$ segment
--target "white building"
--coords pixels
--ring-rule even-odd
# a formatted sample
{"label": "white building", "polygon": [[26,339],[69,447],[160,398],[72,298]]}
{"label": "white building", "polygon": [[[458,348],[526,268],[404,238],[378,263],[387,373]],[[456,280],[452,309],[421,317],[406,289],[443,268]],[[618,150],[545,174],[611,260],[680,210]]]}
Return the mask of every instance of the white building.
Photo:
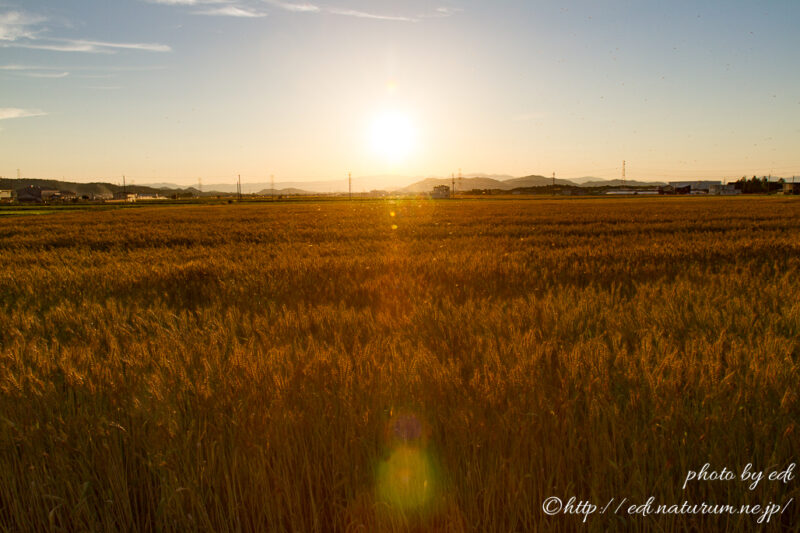
{"label": "white building", "polygon": [[433,198],[450,198],[450,187],[445,185],[434,186],[431,196]]}

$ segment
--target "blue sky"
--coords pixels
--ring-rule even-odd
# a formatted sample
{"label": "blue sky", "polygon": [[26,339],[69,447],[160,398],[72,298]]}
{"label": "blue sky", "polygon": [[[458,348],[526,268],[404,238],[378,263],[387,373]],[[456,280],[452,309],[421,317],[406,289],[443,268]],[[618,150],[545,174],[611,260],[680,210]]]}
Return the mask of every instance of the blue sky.
{"label": "blue sky", "polygon": [[218,182],[242,174],[243,181],[335,179],[345,175],[448,175],[459,170],[502,174],[618,177],[625,158],[629,177],[644,179],[732,178],[747,174],[800,175],[800,38],[796,29],[800,16],[800,2],[498,1],[437,0],[429,1],[136,0],[48,2],[39,0],[0,0],[0,177],[22,176],[79,180],[117,179],[123,174],[138,182]]}

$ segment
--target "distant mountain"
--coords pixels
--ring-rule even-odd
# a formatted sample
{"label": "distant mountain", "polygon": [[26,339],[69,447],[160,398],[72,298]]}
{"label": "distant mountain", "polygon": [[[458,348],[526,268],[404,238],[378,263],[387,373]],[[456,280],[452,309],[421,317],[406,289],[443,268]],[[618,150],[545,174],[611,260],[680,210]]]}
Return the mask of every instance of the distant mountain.
{"label": "distant mountain", "polygon": [[[291,189],[298,189],[312,193],[340,193],[348,191],[348,180],[346,175],[339,179],[304,181],[276,181],[273,186],[276,190]],[[415,179],[407,176],[389,175],[376,175],[372,176],[352,177],[352,192],[368,191],[376,189],[394,190],[402,187]],[[229,183],[215,183],[203,184],[203,191],[217,191],[225,193],[237,193],[237,181],[233,178]],[[272,189],[273,183],[261,181],[255,182],[247,182],[243,180],[241,184],[243,194],[257,194],[266,189]],[[177,188],[182,186],[171,183],[150,183],[151,187]]]}
{"label": "distant mountain", "polygon": [[260,196],[284,195],[312,195],[316,193],[310,191],[296,188],[285,188],[283,189],[277,189],[273,191],[272,189],[263,189],[255,193]]}
{"label": "distant mountain", "polygon": [[182,189],[187,186],[182,186],[177,184],[171,183],[146,183],[145,186],[151,187],[157,189]]}
{"label": "distant mountain", "polygon": [[[352,193],[368,192],[375,189],[404,193],[428,193],[437,185],[451,186],[451,177],[429,176],[425,178],[395,175],[376,175],[352,177]],[[544,187],[553,185],[553,178],[535,174],[522,177],[515,177],[503,174],[470,173],[464,174],[460,181],[456,177],[456,190],[468,191],[474,189],[511,190],[517,188]],[[336,180],[295,181],[277,181],[274,185],[277,194],[332,194],[348,192],[348,179],[344,177]],[[621,180],[605,180],[601,178],[587,176],[573,179],[556,178],[555,185],[560,186],[615,187],[623,186]],[[242,194],[269,194],[273,184],[266,182],[242,183]],[[236,182],[204,184],[204,194],[212,194],[211,190],[231,194],[237,193]],[[660,182],[644,182],[626,179],[625,186],[650,186],[665,185]],[[181,186],[171,183],[151,183],[149,187],[184,190]],[[303,192],[281,192],[295,189]]]}
{"label": "distant mountain", "polygon": [[588,182],[599,181],[603,181],[603,179],[601,178],[589,176],[583,176],[585,177],[574,178],[570,178],[569,180],[577,184],[582,184]]}
{"label": "distant mountain", "polygon": [[580,184],[581,187],[618,187],[629,186],[633,187],[658,186],[663,186],[667,183],[659,182],[648,182],[632,180],[627,180],[623,181],[619,179],[609,180],[596,179],[596,181],[587,181]]}
{"label": "distant mountain", "polygon": [[[549,186],[553,185],[553,180],[554,179],[539,175],[531,175],[529,176],[509,179],[502,181],[505,185],[504,189],[509,189],[525,187],[534,187]],[[575,183],[570,180],[556,178],[555,185],[571,186],[575,186]]]}
{"label": "distant mountain", "polygon": [[[474,177],[464,178],[460,180],[456,179],[455,186],[458,191],[468,191],[474,189],[510,190],[518,188],[550,186],[553,184],[553,180],[544,176],[538,175],[531,175],[529,176],[514,178],[508,178],[501,180],[493,178],[483,177]],[[426,179],[416,182],[400,190],[400,192],[430,192],[434,186],[441,185],[451,186],[451,178],[426,178]],[[574,186],[577,184],[565,179],[555,179],[556,185],[565,186]]]}
{"label": "distant mountain", "polygon": [[[308,192],[321,193],[329,193],[347,191],[347,179],[342,180],[321,181],[299,182],[275,182],[275,191],[287,189],[301,189]],[[241,186],[243,194],[260,194],[260,191],[266,190],[270,190],[273,185],[269,182],[256,182],[248,183],[242,182]],[[227,193],[237,193],[237,184],[233,182],[231,183],[221,183],[211,184],[207,186],[204,185],[204,189],[212,189]]]}
{"label": "distant mountain", "polygon": [[103,194],[108,194],[125,190],[129,192],[152,194],[163,193],[163,190],[141,185],[128,185],[124,188],[120,185],[104,182],[78,183],[58,180],[40,179],[31,179],[24,178],[20,179],[0,179],[0,189],[5,189],[18,190],[30,186],[35,186],[44,189],[52,189],[62,191],[70,191],[80,195]]}
{"label": "distant mountain", "polygon": [[500,181],[506,181],[510,179],[515,179],[515,177],[511,175],[499,174],[472,173],[471,173],[469,174],[464,174],[463,177],[466,178],[488,178]]}
{"label": "distant mountain", "polygon": [[[501,181],[490,178],[474,177],[476,178],[455,178],[455,187],[457,191],[468,191],[474,189],[505,189],[510,188]],[[452,182],[452,178],[426,178],[401,189],[397,192],[408,193],[414,193],[429,192],[433,190],[433,187],[441,185],[451,186]]]}

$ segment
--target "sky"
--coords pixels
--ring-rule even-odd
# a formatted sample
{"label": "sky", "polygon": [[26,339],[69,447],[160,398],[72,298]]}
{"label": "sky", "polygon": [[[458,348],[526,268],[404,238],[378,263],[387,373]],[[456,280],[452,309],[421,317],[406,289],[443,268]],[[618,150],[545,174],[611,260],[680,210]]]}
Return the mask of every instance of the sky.
{"label": "sky", "polygon": [[800,3],[796,0],[754,1],[447,0],[0,0],[0,175],[90,181],[168,182],[182,184],[233,182],[239,174],[244,182],[325,180],[353,176],[449,176],[452,172],[546,176],[620,178],[624,159],[628,180],[733,179],[745,175],[800,176]]}

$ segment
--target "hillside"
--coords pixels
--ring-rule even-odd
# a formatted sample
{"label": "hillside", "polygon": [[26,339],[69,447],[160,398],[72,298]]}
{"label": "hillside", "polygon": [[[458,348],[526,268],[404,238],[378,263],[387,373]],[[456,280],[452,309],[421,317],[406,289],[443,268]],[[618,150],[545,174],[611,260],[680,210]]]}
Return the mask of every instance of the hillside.
{"label": "hillside", "polygon": [[283,189],[263,189],[255,193],[260,196],[281,195],[312,195],[316,193],[309,191],[297,188],[285,188]]}
{"label": "hillside", "polygon": [[128,184],[124,187],[120,184],[101,182],[81,183],[57,180],[21,178],[23,179],[0,179],[0,189],[18,190],[30,186],[35,186],[44,189],[55,189],[61,191],[70,191],[80,195],[111,194],[125,190],[130,193],[145,194],[158,194],[166,196],[175,195],[188,195],[214,196],[221,193],[215,190],[208,190],[201,193],[194,187],[188,187],[182,188],[177,185],[173,188],[157,187],[150,185],[142,185]]}
{"label": "hillside", "polygon": [[[103,194],[112,194],[116,192],[123,191],[124,186],[105,182],[79,183],[59,180],[37,179],[24,179],[0,179],[0,189],[5,189],[18,190],[30,186],[35,186],[44,189],[55,189],[61,191],[69,191],[74,192],[80,195]],[[128,184],[125,188],[128,192],[143,194],[158,194],[190,192],[190,189],[160,189],[149,186]]]}
{"label": "hillside", "polygon": [[[474,189],[509,190],[520,188],[549,186],[553,184],[552,178],[548,178],[540,175],[532,175],[528,176],[501,180],[485,177],[469,177],[455,180],[455,186],[457,191],[468,191]],[[432,190],[434,186],[441,185],[451,186],[451,178],[426,178],[426,179],[416,182],[400,190],[399,192],[428,192]],[[555,179],[556,185],[567,186],[574,186],[577,184],[565,179]]]}
{"label": "hillside", "polygon": [[632,180],[627,180],[623,181],[619,179],[609,180],[605,180],[594,177],[594,181],[586,181],[578,185],[582,187],[649,187],[664,186],[667,184],[663,182],[647,182]]}
{"label": "hillside", "polygon": [[[532,175],[523,177],[503,180],[504,188],[509,189],[527,187],[534,187],[549,186],[553,185],[553,179],[551,178],[539,175]],[[562,179],[556,178],[555,183],[557,185],[570,186],[575,186],[575,183],[567,179]]]}
{"label": "hillside", "polygon": [[[474,178],[455,178],[455,187],[457,191],[468,191],[474,189],[505,189],[509,188],[501,181],[491,178],[476,177]],[[450,187],[452,184],[452,178],[426,178],[399,190],[398,192],[405,193],[413,193],[430,192],[435,186],[444,185]]]}

